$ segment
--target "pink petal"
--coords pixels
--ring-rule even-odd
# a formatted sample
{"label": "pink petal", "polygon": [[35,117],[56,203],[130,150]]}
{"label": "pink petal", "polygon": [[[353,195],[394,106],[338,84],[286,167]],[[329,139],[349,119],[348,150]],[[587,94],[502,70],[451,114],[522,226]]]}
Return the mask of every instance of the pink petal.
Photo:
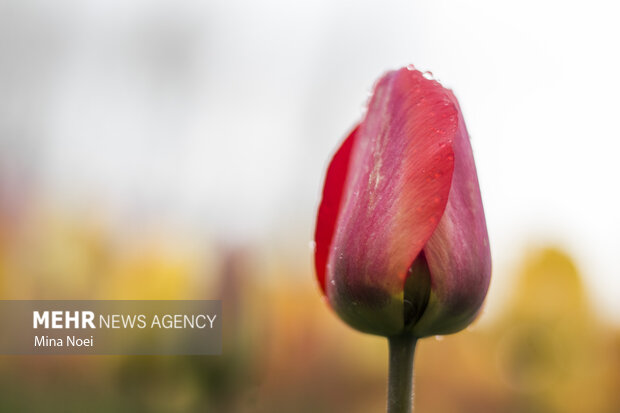
{"label": "pink petal", "polygon": [[443,214],[448,198],[454,165],[453,141],[457,128],[457,108],[449,92],[435,81],[426,79],[419,71],[403,69],[386,74],[378,81],[366,117],[360,125],[357,137],[352,149],[349,172],[327,262],[328,300],[343,319],[360,330],[387,335],[401,332],[403,327],[403,289],[407,271],[435,230]]}
{"label": "pink petal", "polygon": [[451,100],[458,109],[458,130],[453,143],[455,161],[451,187],[447,205],[442,218],[424,249],[431,276],[431,296],[426,310],[414,329],[415,335],[422,336],[455,332],[467,326],[476,315],[483,302],[490,281],[491,269],[490,251],[484,214],[475,166],[469,138],[458,102],[451,92]]}

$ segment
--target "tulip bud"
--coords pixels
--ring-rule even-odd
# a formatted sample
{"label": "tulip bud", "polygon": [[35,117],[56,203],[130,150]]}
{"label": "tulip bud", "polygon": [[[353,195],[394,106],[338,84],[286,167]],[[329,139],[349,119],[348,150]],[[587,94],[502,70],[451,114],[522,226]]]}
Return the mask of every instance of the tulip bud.
{"label": "tulip bud", "polygon": [[483,302],[490,281],[491,261],[487,230],[472,151],[460,107],[452,92],[409,67],[387,73],[377,82],[365,116],[342,144],[329,165],[317,218],[315,262],[318,281],[332,308],[346,323],[361,331],[390,337],[404,335],[417,337],[453,333],[466,327],[476,316]]}

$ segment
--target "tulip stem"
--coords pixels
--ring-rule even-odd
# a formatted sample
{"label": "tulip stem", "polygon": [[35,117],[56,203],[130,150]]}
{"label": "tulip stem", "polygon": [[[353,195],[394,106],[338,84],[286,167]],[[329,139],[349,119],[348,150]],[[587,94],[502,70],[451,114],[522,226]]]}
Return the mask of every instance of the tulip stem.
{"label": "tulip stem", "polygon": [[413,361],[417,338],[410,336],[388,337],[389,345],[389,367],[388,390],[388,413],[411,413],[413,404]]}

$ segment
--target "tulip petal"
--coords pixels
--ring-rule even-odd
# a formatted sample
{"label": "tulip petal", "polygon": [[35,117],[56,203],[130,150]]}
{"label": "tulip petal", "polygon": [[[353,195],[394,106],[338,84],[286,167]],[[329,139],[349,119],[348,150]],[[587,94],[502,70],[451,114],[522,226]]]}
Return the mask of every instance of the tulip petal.
{"label": "tulip petal", "polygon": [[468,133],[456,98],[450,93],[451,99],[458,110],[458,129],[453,144],[455,161],[451,187],[447,205],[440,222],[424,249],[432,280],[431,295],[425,312],[415,327],[414,334],[420,337],[431,335],[452,333],[466,327],[475,317],[481,307],[489,285],[491,272],[491,256],[483,208],[473,156]]}
{"label": "tulip petal", "polygon": [[335,154],[328,168],[324,185],[322,199],[318,211],[315,233],[315,266],[318,280],[323,293],[326,293],[325,282],[326,265],[340,207],[347,174],[351,151],[358,127],[356,127],[349,135]]}
{"label": "tulip petal", "polygon": [[365,118],[360,126],[352,149],[348,176],[343,191],[341,205],[328,255],[326,276],[328,298],[333,307],[344,320],[361,331],[385,335],[400,334],[404,327],[403,292],[407,271],[435,230],[444,212],[448,199],[454,164],[452,141],[457,131],[458,112],[449,92],[435,81],[427,79],[419,71],[406,69],[386,73],[377,84]]}

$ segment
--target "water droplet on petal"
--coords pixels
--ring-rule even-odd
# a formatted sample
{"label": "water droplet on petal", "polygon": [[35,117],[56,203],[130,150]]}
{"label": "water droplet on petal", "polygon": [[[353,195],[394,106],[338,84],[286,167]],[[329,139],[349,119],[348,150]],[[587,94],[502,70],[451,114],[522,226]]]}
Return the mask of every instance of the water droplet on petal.
{"label": "water droplet on petal", "polygon": [[429,80],[434,80],[434,78],[433,73],[429,71],[425,71],[424,73],[423,71],[423,77]]}

